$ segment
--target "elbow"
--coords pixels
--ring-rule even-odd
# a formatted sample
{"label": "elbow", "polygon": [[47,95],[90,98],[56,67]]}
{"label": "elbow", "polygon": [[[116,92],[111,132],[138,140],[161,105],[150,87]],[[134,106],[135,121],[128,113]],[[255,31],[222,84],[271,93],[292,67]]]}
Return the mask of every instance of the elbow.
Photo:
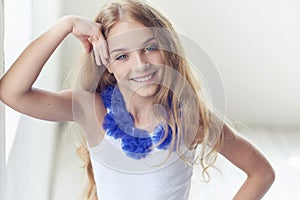
{"label": "elbow", "polygon": [[259,183],[265,187],[265,188],[269,188],[274,183],[276,175],[275,176],[275,171],[272,166],[268,163],[266,163],[266,165],[255,166],[257,167],[252,171],[249,173],[247,173],[247,177],[252,180],[254,180],[258,183]]}
{"label": "elbow", "polygon": [[275,171],[269,162],[267,162],[266,167],[262,168],[265,170],[262,170],[263,177],[265,178],[266,182],[270,184],[271,186],[275,180]]}
{"label": "elbow", "polygon": [[2,82],[0,78],[0,102],[4,100],[2,100],[3,98],[3,93]]}
{"label": "elbow", "polygon": [[0,101],[4,103],[8,102],[7,101],[6,99],[10,99],[6,96],[9,96],[7,94],[7,90],[6,92],[4,85],[0,79]]}
{"label": "elbow", "polygon": [[265,168],[260,170],[256,173],[252,175],[249,176],[252,177],[258,180],[260,180],[258,181],[262,183],[261,184],[265,185],[266,188],[272,187],[270,186],[274,183],[275,179],[275,175],[276,177],[274,169],[269,165],[270,166],[266,167]]}
{"label": "elbow", "polygon": [[271,185],[272,185],[275,180],[275,175],[276,177],[274,169],[270,166],[268,170],[267,171],[264,176],[265,176],[266,181]]}
{"label": "elbow", "polygon": [[265,193],[270,189],[273,184],[275,180],[275,172],[273,168],[271,166],[269,169],[264,172],[261,176],[261,188],[264,188],[265,192],[264,190]]}
{"label": "elbow", "polygon": [[8,106],[13,105],[17,102],[15,101],[20,101],[21,98],[24,93],[13,85],[8,83],[8,82],[2,79],[0,79],[0,100]]}
{"label": "elbow", "polygon": [[4,102],[4,100],[6,97],[6,95],[5,95],[7,92],[5,90],[4,84],[2,78],[0,80],[0,101]]}

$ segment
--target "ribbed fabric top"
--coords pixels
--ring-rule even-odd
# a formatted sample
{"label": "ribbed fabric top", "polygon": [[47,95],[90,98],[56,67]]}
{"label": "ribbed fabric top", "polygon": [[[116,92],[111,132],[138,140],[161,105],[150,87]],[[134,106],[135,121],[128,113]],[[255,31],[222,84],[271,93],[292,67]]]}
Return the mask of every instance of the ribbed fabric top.
{"label": "ribbed fabric top", "polygon": [[[170,157],[168,159],[169,150],[154,150],[148,155],[146,157],[139,160],[135,160],[126,156],[120,147],[120,141],[107,136],[105,136],[100,144],[94,147],[89,147],[95,182],[96,182],[98,199],[101,200],[122,200],[126,199],[153,200],[188,200],[193,169],[186,161],[182,160],[176,152],[172,152]],[[194,151],[183,149],[184,153],[184,157],[191,161],[194,159]]]}

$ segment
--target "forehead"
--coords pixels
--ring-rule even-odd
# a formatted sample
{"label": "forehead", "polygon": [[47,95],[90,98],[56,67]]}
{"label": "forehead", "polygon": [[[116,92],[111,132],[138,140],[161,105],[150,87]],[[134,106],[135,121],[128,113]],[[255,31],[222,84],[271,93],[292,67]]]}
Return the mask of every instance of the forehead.
{"label": "forehead", "polygon": [[138,48],[140,47],[136,45],[139,45],[150,38],[154,37],[153,31],[150,27],[146,27],[142,24],[137,22],[132,22],[122,21],[115,24],[110,31],[107,40],[108,46],[110,51],[115,49],[123,48],[130,49]]}

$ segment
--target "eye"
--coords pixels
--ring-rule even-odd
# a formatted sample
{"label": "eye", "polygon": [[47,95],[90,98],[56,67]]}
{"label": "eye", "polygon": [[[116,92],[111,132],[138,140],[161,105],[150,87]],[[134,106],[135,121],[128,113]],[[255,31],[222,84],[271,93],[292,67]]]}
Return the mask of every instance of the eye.
{"label": "eye", "polygon": [[145,52],[154,51],[158,49],[158,46],[156,45],[150,45],[145,48]]}
{"label": "eye", "polygon": [[124,60],[129,57],[127,56],[129,55],[123,54],[121,56],[120,54],[117,58],[116,56],[116,60]]}

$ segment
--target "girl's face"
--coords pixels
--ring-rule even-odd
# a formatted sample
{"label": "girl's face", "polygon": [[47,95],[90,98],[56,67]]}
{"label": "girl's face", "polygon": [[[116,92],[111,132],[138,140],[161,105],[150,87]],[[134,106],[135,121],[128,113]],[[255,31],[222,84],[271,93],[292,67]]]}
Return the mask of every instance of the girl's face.
{"label": "girl's face", "polygon": [[107,67],[110,73],[113,73],[121,90],[122,91],[136,94],[142,97],[151,97],[157,92],[163,76],[163,68],[164,62],[156,39],[151,29],[137,22],[132,22],[120,21],[113,26],[109,33],[107,41],[108,43],[108,49],[110,56],[110,61]]}

